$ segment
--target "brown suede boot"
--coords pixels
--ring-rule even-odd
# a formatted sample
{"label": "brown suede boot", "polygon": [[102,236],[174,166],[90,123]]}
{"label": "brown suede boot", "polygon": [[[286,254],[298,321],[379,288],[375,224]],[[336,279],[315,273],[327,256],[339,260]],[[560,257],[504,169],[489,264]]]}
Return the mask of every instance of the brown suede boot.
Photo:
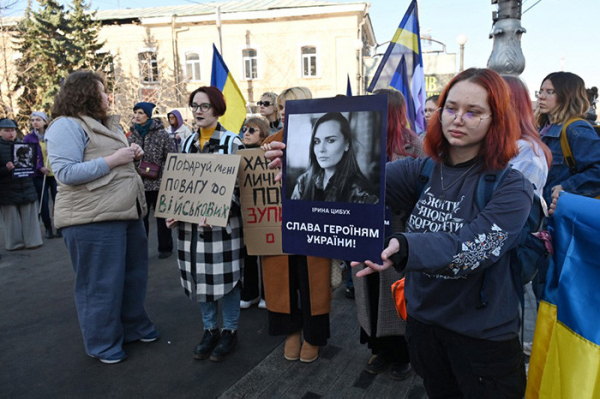
{"label": "brown suede boot", "polygon": [[309,363],[315,361],[318,357],[319,350],[319,346],[314,346],[309,343],[305,340],[302,345],[302,348],[300,354],[300,361],[305,363]]}
{"label": "brown suede boot", "polygon": [[291,361],[295,361],[300,358],[301,338],[301,333],[299,330],[298,332],[288,335],[285,343],[284,354],[285,359]]}

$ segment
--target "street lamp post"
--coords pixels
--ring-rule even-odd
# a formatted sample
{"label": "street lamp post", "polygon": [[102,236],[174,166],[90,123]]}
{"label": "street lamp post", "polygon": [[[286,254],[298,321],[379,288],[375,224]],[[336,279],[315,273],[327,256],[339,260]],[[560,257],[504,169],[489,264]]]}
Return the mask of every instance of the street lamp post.
{"label": "street lamp post", "polygon": [[467,35],[463,34],[460,34],[457,38],[457,43],[459,44],[460,48],[460,70],[458,71],[462,72],[464,69],[464,49],[466,42],[467,44],[468,39]]}
{"label": "street lamp post", "polygon": [[521,12],[522,0],[492,0],[492,4],[497,4],[498,8],[498,12],[493,12],[493,27],[489,37],[493,39],[493,45],[492,52],[488,61],[488,67],[499,73],[513,75],[517,76],[522,73],[525,68],[525,59],[521,47],[521,35],[527,31],[521,25]]}

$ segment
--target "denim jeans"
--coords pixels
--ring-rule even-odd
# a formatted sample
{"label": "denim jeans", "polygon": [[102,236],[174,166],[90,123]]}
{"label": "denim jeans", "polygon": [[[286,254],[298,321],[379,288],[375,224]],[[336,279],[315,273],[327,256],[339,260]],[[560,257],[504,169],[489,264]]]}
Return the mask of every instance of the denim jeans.
{"label": "denim jeans", "polygon": [[[240,313],[240,305],[241,293],[240,284],[238,283],[233,289],[222,297],[222,309],[223,329],[233,330],[237,330]],[[202,314],[204,329],[212,330],[218,327],[218,301],[214,301],[210,302],[200,302],[200,306]]]}
{"label": "denim jeans", "polygon": [[121,352],[123,343],[137,340],[154,331],[155,327],[144,308],[148,274],[148,258],[147,241],[142,220],[126,220],[91,223],[66,227],[62,230],[65,242],[70,254],[75,274],[75,301],[86,352],[91,355],[102,358],[106,358]]}

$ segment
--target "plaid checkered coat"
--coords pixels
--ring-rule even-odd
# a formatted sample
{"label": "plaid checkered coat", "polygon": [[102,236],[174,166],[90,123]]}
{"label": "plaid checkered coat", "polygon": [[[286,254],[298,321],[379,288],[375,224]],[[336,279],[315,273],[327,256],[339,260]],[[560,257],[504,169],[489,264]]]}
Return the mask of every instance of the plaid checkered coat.
{"label": "plaid checkered coat", "polygon": [[[242,278],[243,258],[243,243],[239,189],[235,189],[227,226],[206,228],[187,222],[180,222],[178,230],[178,264],[180,269],[182,286],[190,299],[195,299],[199,302],[207,302],[216,301],[233,289]],[[214,153],[218,151],[219,140],[223,134],[233,134],[218,124],[210,140],[206,143],[201,151],[199,146],[196,142],[189,146],[189,153]],[[236,137],[232,149],[232,153],[237,152],[238,148],[243,146],[240,139]],[[198,135],[194,134],[186,140],[197,140]],[[184,143],[183,148],[188,148]]]}

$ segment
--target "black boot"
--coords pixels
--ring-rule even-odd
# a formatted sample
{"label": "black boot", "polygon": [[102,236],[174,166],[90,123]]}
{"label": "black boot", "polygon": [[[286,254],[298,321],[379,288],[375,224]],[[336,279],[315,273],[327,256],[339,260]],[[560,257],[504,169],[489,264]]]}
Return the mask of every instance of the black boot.
{"label": "black boot", "polygon": [[194,358],[201,360],[208,358],[211,354],[213,350],[217,345],[221,337],[220,330],[217,328],[210,330],[205,330],[203,337],[200,343],[196,347],[194,351]]}
{"label": "black boot", "polygon": [[54,237],[52,230],[52,228],[46,228],[45,235],[46,238],[49,239],[53,239]]}
{"label": "black boot", "polygon": [[237,345],[237,331],[235,331],[224,329],[221,335],[221,340],[214,350],[213,350],[209,360],[219,362],[225,360],[228,356],[234,352]]}

